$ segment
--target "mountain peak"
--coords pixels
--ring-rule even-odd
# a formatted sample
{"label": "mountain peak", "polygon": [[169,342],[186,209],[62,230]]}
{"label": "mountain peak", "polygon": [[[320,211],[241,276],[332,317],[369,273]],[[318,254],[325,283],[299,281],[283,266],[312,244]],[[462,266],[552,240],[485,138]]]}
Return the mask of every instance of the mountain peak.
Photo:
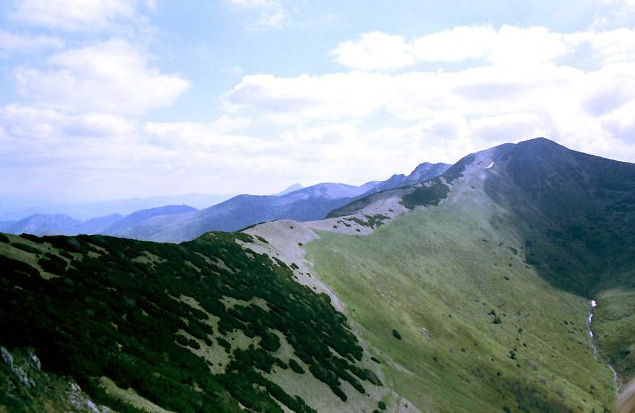
{"label": "mountain peak", "polygon": [[304,188],[301,184],[297,183],[294,183],[282,191],[274,194],[272,195],[276,196],[280,196],[288,194]]}

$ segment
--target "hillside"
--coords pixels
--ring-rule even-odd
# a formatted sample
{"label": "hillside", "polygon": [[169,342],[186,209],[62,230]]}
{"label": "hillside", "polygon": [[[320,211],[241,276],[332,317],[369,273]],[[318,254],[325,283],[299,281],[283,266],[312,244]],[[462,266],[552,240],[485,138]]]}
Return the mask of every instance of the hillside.
{"label": "hillside", "polygon": [[[0,236],[0,259],[9,272],[0,279],[0,344],[16,355],[37,355],[54,384],[72,377],[93,401],[121,411],[138,411],[144,406],[175,411],[236,411],[245,407],[257,411],[580,412],[606,411],[620,386],[635,373],[635,289],[632,218],[635,213],[635,166],[572,151],[543,138],[471,153],[437,177],[362,195],[322,219],[302,222],[283,220],[256,225],[237,233],[210,233],[177,245],[95,236],[62,237]],[[22,385],[17,374],[12,382],[22,399],[3,389],[0,404],[36,409],[49,397]]]}
{"label": "hillside", "polygon": [[[380,370],[349,329],[345,317],[332,307],[327,296],[318,294],[294,281],[290,269],[280,261],[246,252],[237,242],[255,242],[251,235],[211,233],[192,242],[179,245],[151,243],[98,236],[62,237],[0,236],[0,259],[6,272],[0,286],[0,325],[3,346],[14,349],[32,348],[44,369],[58,375],[70,375],[97,403],[109,406],[118,411],[139,411],[125,404],[122,395],[134,391],[139,401],[174,411],[239,411],[241,406],[256,410],[283,411],[282,406],[297,412],[320,410],[354,411],[373,410],[382,399],[397,407],[400,399],[382,386]],[[3,390],[1,403],[17,410],[22,405]]]}

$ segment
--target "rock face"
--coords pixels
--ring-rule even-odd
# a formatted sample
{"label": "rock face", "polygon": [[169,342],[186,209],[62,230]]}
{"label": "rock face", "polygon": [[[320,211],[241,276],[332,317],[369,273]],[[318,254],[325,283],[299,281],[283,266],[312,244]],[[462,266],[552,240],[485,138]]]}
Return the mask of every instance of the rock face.
{"label": "rock face", "polygon": [[35,387],[35,382],[29,378],[23,369],[19,366],[15,364],[13,357],[6,348],[2,347],[0,350],[2,354],[2,358],[5,363],[10,369],[11,373],[17,380],[21,385],[26,387],[33,388]]}
{"label": "rock face", "polygon": [[3,364],[0,368],[0,410],[4,407],[11,411],[57,411],[89,413],[105,413],[109,411],[105,406],[97,406],[81,389],[75,382],[64,379],[54,374],[50,374],[42,370],[40,360],[32,349],[18,349],[11,353],[6,347],[0,347]]}

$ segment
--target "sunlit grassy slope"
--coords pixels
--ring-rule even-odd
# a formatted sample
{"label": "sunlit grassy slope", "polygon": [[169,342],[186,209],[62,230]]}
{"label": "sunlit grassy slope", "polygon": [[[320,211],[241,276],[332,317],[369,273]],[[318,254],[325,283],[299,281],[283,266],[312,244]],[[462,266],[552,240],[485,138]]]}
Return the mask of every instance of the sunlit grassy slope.
{"label": "sunlit grassy slope", "polygon": [[340,296],[364,340],[374,347],[387,375],[389,385],[424,411],[471,412],[519,411],[604,411],[615,392],[610,369],[596,362],[585,325],[590,303],[583,298],[557,289],[542,279],[533,267],[526,265],[522,239],[510,228],[507,212],[496,206],[476,187],[462,184],[462,190],[453,192],[441,205],[405,214],[367,237],[321,232],[320,238],[307,246],[308,258],[314,262],[315,271]]}

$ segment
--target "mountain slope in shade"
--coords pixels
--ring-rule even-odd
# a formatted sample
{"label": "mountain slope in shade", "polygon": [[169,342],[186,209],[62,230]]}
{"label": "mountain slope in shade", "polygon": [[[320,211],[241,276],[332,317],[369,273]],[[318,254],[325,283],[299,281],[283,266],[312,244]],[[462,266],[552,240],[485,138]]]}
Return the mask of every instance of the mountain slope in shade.
{"label": "mountain slope in shade", "polygon": [[530,260],[543,263],[541,269],[549,280],[561,288],[591,297],[599,289],[620,285],[635,286],[635,280],[632,276],[622,277],[620,273],[635,268],[635,232],[632,225],[635,220],[635,165],[606,159],[573,151],[545,139],[537,139],[518,144],[508,153],[498,159],[492,169],[496,176],[487,181],[486,192],[499,203],[508,207],[517,218],[516,222],[525,237]]}

